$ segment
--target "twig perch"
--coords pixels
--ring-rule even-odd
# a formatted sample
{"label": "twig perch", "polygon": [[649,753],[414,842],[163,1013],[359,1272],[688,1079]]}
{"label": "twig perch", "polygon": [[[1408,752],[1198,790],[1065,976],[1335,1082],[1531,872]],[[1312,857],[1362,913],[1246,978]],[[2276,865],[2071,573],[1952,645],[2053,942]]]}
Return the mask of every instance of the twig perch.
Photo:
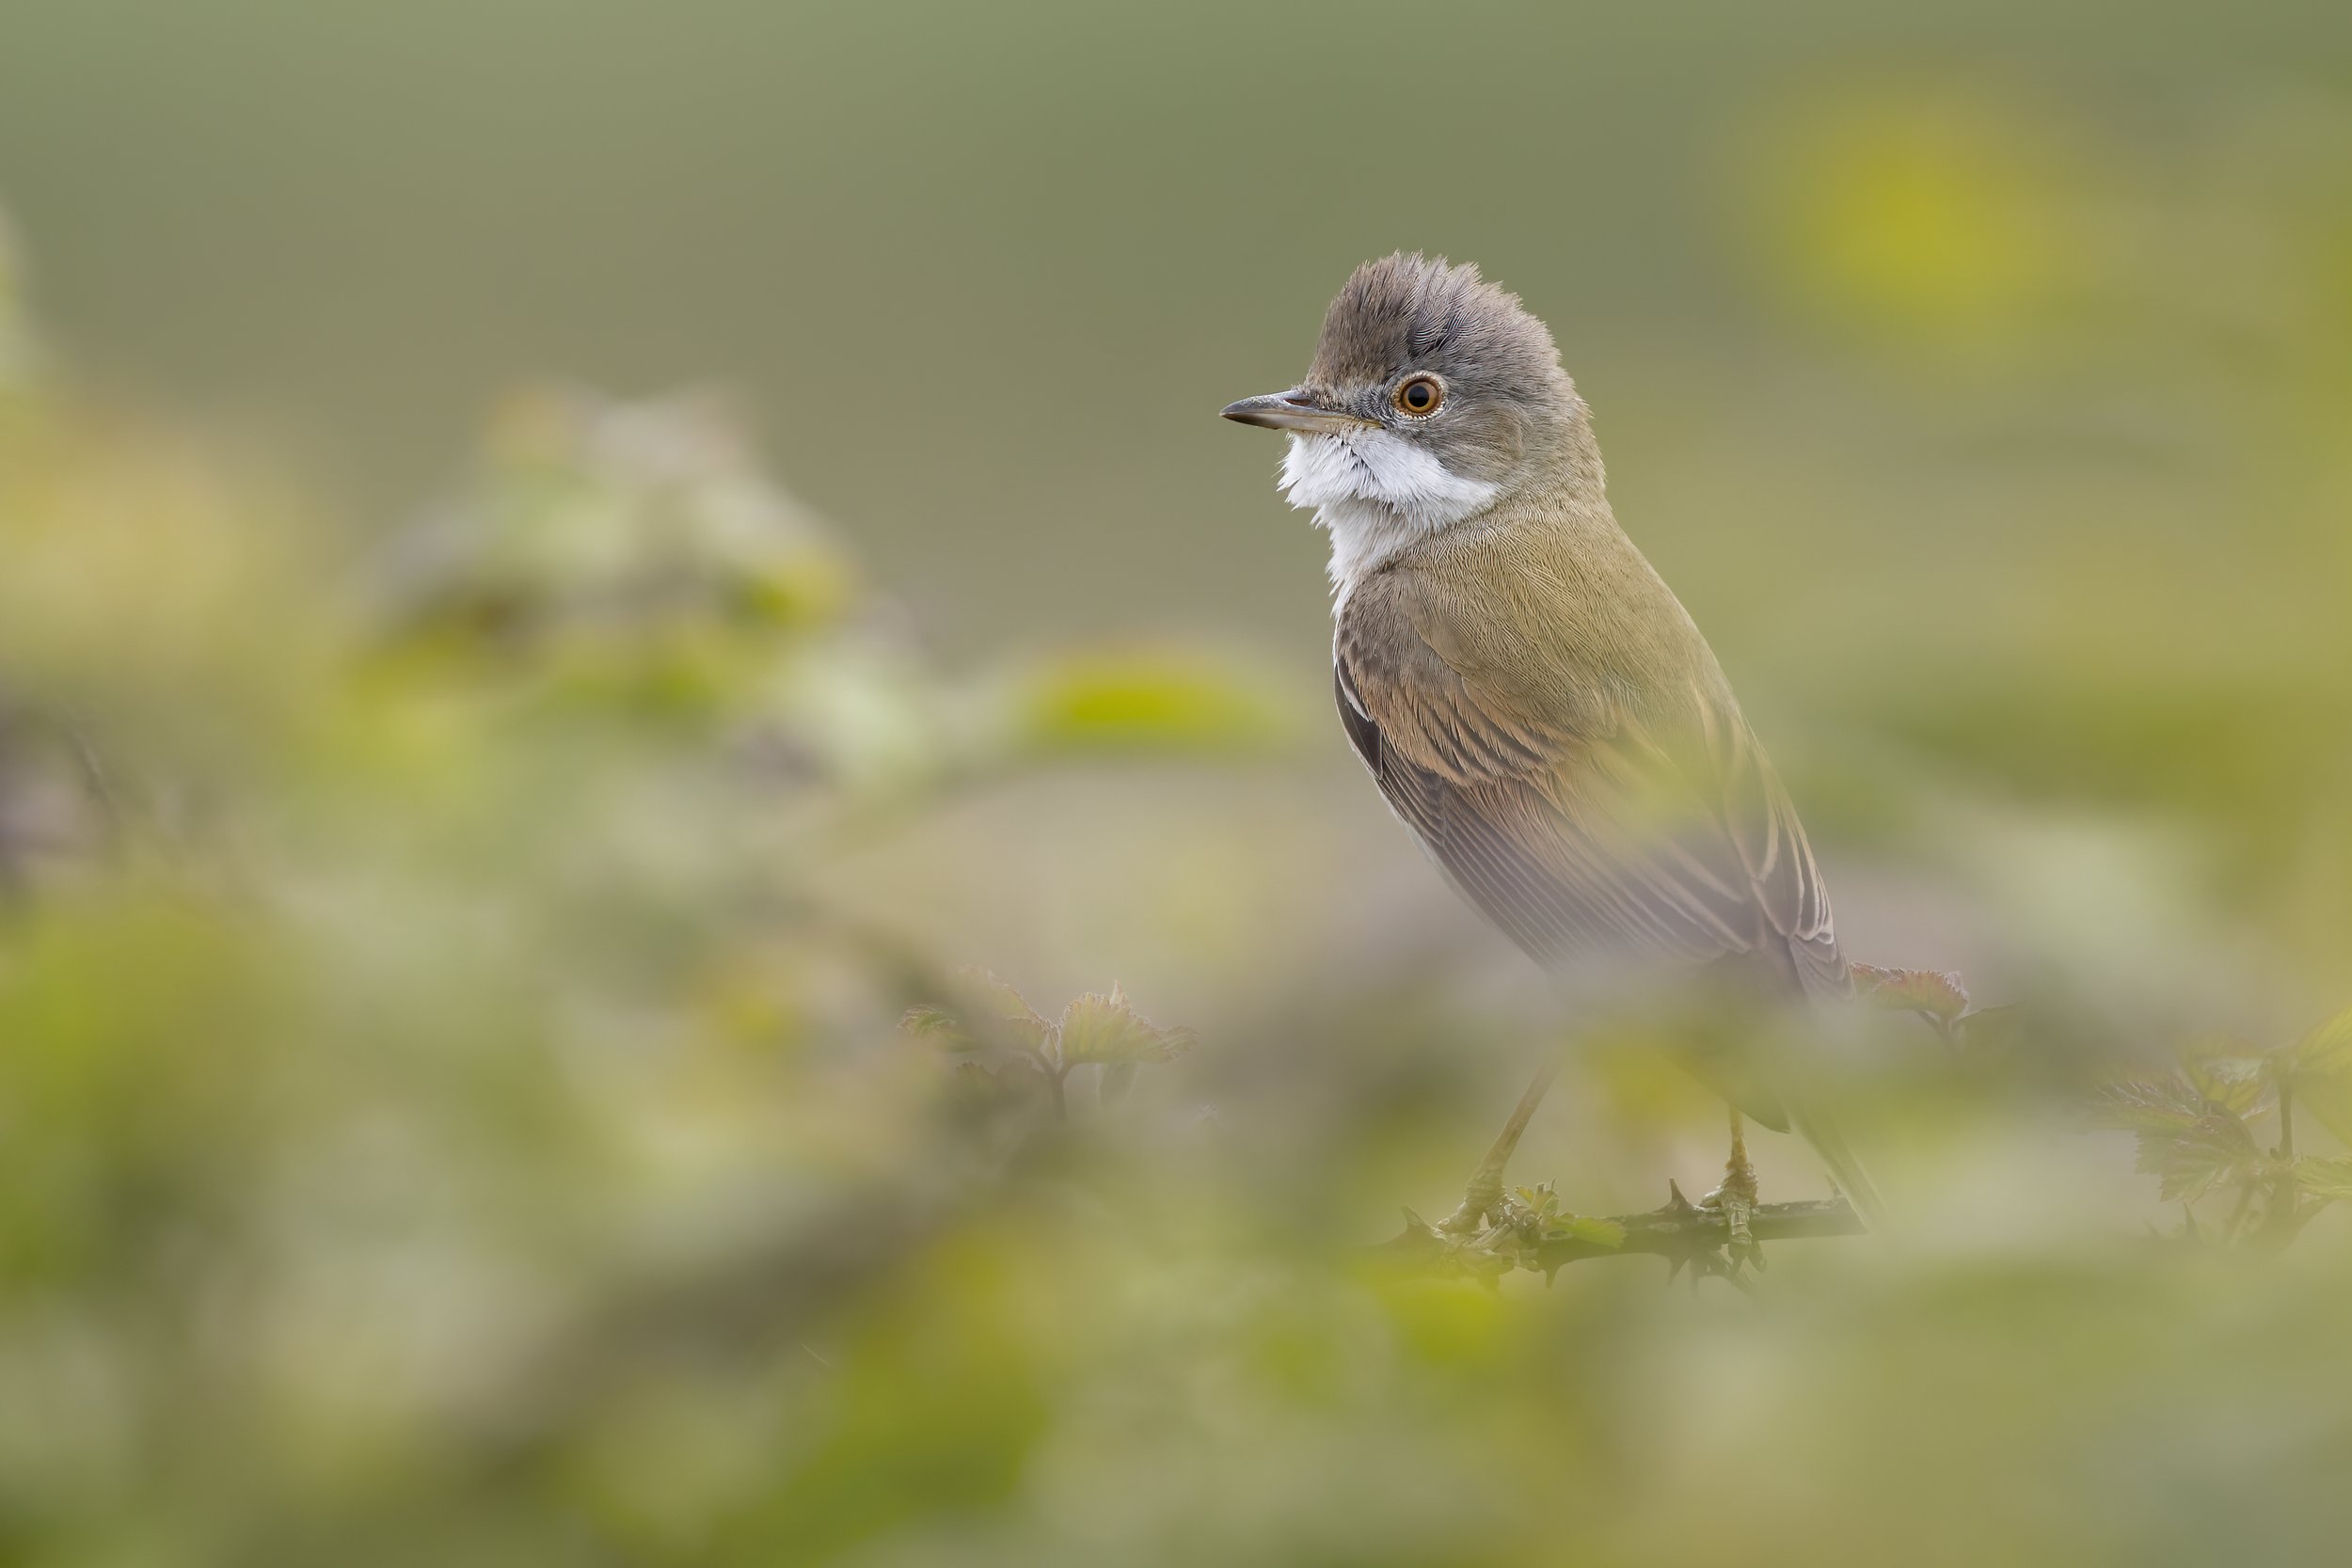
{"label": "twig perch", "polygon": [[[1746,1154],[1743,1120],[1736,1106],[1729,1110],[1730,1150],[1722,1184],[1698,1203],[1691,1203],[1671,1180],[1669,1202],[1646,1212],[1603,1217],[1579,1216],[1562,1211],[1550,1184],[1507,1192],[1502,1179],[1509,1160],[1551,1082],[1556,1066],[1548,1066],[1536,1075],[1470,1181],[1460,1207],[1435,1227],[1406,1208],[1404,1233],[1376,1250],[1395,1265],[1409,1272],[1467,1274],[1489,1282],[1521,1267],[1551,1275],[1566,1263],[1602,1257],[1643,1254],[1668,1258],[1674,1273],[1716,1274],[1745,1289],[1744,1269],[1765,1267],[1765,1242],[1863,1234],[1867,1230],[1848,1198],[1760,1203],[1756,1172]],[[1882,1008],[1916,1013],[1949,1045],[1972,1042],[1982,1029],[2013,1023],[2012,1008],[1976,1008],[1957,974],[1854,965],[1851,970],[1859,992]],[[2276,1157],[2292,1171],[2290,1141]]]}
{"label": "twig perch", "polygon": [[1745,1289],[1744,1267],[1763,1268],[1766,1242],[1865,1233],[1866,1227],[1845,1197],[1760,1204],[1756,1173],[1746,1155],[1741,1116],[1730,1112],[1731,1148],[1723,1185],[1693,1205],[1670,1180],[1668,1201],[1654,1211],[1603,1218],[1565,1213],[1550,1184],[1507,1191],[1502,1180],[1507,1164],[1556,1072],[1556,1063],[1538,1071],[1469,1182],[1461,1207],[1435,1227],[1407,1208],[1404,1231],[1376,1252],[1403,1273],[1467,1275],[1490,1284],[1518,1268],[1543,1273],[1548,1282],[1561,1266],[1588,1259],[1640,1254],[1667,1258],[1672,1277],[1688,1265],[1696,1277],[1715,1274]]}
{"label": "twig perch", "polygon": [[[1519,1268],[1550,1275],[1566,1264],[1594,1259],[1641,1255],[1665,1258],[1672,1266],[1670,1276],[1690,1266],[1695,1274],[1740,1277],[1733,1253],[1734,1218],[1720,1206],[1692,1203],[1671,1180],[1669,1201],[1653,1211],[1600,1218],[1560,1214],[1549,1185],[1507,1196],[1498,1223],[1474,1235],[1441,1231],[1407,1210],[1402,1234],[1375,1250],[1382,1259],[1404,1273],[1466,1275],[1490,1281]],[[1773,1242],[1865,1234],[1866,1227],[1846,1199],[1839,1197],[1758,1204],[1747,1212],[1745,1228],[1751,1248]]]}

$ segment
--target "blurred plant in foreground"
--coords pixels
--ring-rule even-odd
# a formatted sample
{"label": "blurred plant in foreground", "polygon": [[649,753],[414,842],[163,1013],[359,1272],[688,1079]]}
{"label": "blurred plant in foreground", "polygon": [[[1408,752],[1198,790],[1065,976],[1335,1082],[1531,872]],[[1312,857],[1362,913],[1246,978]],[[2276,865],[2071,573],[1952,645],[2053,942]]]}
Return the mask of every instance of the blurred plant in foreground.
{"label": "blurred plant in foreground", "polygon": [[[1288,722],[1232,663],[1184,651],[1071,653],[950,677],[926,658],[832,537],[771,483],[721,411],[694,399],[626,405],[571,390],[526,395],[496,420],[474,482],[355,580],[298,499],[209,453],[86,406],[60,382],[0,388],[0,1555],[123,1560],[508,1560],[518,1530],[543,1561],[575,1497],[611,1539],[656,1534],[665,1489],[754,1486],[784,1386],[822,1371],[804,1337],[998,1194],[1009,1142],[898,1048],[896,1020],[946,972],[900,931],[837,908],[818,886],[828,863],[973,784],[1091,752],[1219,758],[1279,745]],[[1136,1023],[1117,995],[1076,1003],[1052,1037],[1059,1071],[1132,1050]],[[736,1457],[664,1479],[647,1458],[722,1439]],[[0,286],[0,346],[15,343],[14,293]]]}
{"label": "blurred plant in foreground", "polygon": [[1136,1012],[1118,985],[1107,995],[1087,994],[1072,1002],[1055,1021],[1036,1011],[1014,990],[984,972],[967,970],[959,979],[967,1003],[958,1010],[929,1004],[909,1010],[901,1027],[955,1053],[963,1073],[1015,1095],[1032,1085],[1046,1095],[1057,1118],[1068,1116],[1067,1083],[1074,1070],[1093,1067],[1098,1100],[1108,1104],[1124,1097],[1141,1066],[1169,1062],[1191,1048],[1191,1031],[1155,1026]]}
{"label": "blurred plant in foreground", "polygon": [[[2163,1198],[2183,1205],[2186,1236],[2202,1238],[2195,1205],[2211,1196],[2223,1195],[2226,1214],[2210,1231],[2215,1243],[2283,1247],[2329,1204],[2352,1196],[2352,1155],[2297,1153],[2295,1116],[2298,1108],[2344,1143],[2352,1143],[2352,1012],[2345,1011],[2288,1044],[2264,1051],[2229,1038],[2201,1041],[2185,1053],[2178,1072],[2126,1078],[2106,1088],[2098,1106],[2099,1122],[2137,1133],[2139,1170],[2160,1179]],[[2253,1127],[2275,1117],[2275,1140],[2265,1148]]]}
{"label": "blurred plant in foreground", "polygon": [[[1397,1275],[1365,1251],[1401,1193],[1438,1190],[1485,1117],[1475,1068],[1529,1042],[1485,971],[1441,985],[1419,948],[1350,968],[1287,946],[1197,1048],[1110,990],[1046,1014],[838,891],[857,845],[924,829],[924,855],[961,856],[1006,819],[957,817],[958,796],[1073,758],[1144,752],[1194,765],[1263,755],[1288,721],[1243,670],[1182,650],[1072,652],[999,670],[943,670],[707,404],[532,393],[495,419],[479,470],[440,513],[355,582],[331,532],[273,477],[79,402],[51,369],[0,396],[0,832],[13,879],[0,902],[0,1559],[71,1563],[1268,1564],[2333,1560],[2352,1403],[2340,1340],[2352,1264],[2330,1206],[2289,1259],[2141,1244],[2100,1189],[2103,1145],[2060,1129],[2062,1096],[1977,1070],[1988,1054],[2058,1077],[2105,1038],[2095,1004],[2043,1021],[2063,1045],[2042,1065],[1933,984],[1898,986],[1963,1047],[1893,1056],[1877,1107],[1943,1185],[1909,1252],[1854,1241],[1774,1254],[1770,1290],[1662,1294],[1645,1270],[1593,1269],[1550,1293]],[[1678,1157],[1679,1083],[1634,1038],[1549,1108],[1581,1203],[1630,1207]],[[2200,1158],[2214,1101],[2253,1145],[2246,1073],[2328,1123],[2333,1035],[2151,1095],[2164,1159]],[[2278,1155],[2200,1167],[2303,1221],[2336,1170],[2281,1138]],[[1529,1187],[1531,1254],[1638,1243]],[[1301,876],[1279,817],[1235,834],[1273,879]],[[1052,890],[993,887],[984,920],[1044,923]],[[1027,845],[1062,833],[1065,794],[1034,808]],[[1137,818],[1136,859],[1187,853]]]}

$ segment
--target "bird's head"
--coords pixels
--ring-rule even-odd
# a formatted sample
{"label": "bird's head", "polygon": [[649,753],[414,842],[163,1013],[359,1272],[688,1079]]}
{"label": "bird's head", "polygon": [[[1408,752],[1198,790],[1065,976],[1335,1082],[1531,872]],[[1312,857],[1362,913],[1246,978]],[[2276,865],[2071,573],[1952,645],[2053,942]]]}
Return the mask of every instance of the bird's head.
{"label": "bird's head", "polygon": [[1294,505],[1314,510],[1342,547],[1345,530],[1405,537],[1433,531],[1479,514],[1511,492],[1534,483],[1583,477],[1597,487],[1600,472],[1585,413],[1546,328],[1511,293],[1481,278],[1475,267],[1401,252],[1359,267],[1328,308],[1309,374],[1293,389],[1232,403],[1222,416],[1291,435],[1281,485]]}

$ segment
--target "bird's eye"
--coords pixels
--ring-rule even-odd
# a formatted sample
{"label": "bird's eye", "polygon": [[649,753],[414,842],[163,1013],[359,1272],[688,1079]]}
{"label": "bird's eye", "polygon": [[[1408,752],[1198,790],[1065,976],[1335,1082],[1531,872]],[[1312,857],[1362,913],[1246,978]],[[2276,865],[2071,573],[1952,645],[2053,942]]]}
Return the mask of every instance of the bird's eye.
{"label": "bird's eye", "polygon": [[1408,415],[1425,416],[1435,413],[1443,403],[1444,389],[1441,382],[1433,375],[1418,374],[1406,378],[1396,388],[1393,398],[1396,407]]}

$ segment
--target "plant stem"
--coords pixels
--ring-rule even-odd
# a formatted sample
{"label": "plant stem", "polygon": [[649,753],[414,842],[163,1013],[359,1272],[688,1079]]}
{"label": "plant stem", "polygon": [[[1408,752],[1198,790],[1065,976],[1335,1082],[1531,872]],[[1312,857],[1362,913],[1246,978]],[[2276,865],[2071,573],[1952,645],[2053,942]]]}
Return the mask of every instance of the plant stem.
{"label": "plant stem", "polygon": [[[1521,1266],[1548,1274],[1569,1263],[1598,1259],[1635,1256],[1662,1257],[1674,1264],[1731,1276],[1724,1252],[1733,1240],[1732,1218],[1720,1208],[1693,1205],[1670,1184],[1671,1199],[1656,1210],[1609,1217],[1623,1234],[1616,1243],[1576,1235],[1549,1238],[1526,1250],[1508,1244],[1497,1249],[1475,1248],[1492,1266],[1473,1271],[1487,1278]],[[1752,1244],[1790,1240],[1866,1235],[1867,1227],[1843,1196],[1835,1198],[1758,1204],[1747,1213],[1746,1224]],[[1409,1215],[1406,1230],[1375,1251],[1391,1269],[1407,1275],[1463,1267],[1459,1232],[1450,1247],[1446,1232]]]}
{"label": "plant stem", "polygon": [[1503,1194],[1502,1178],[1510,1158],[1556,1075],[1558,1064],[1555,1059],[1541,1067],[1523,1092],[1513,1113],[1469,1183],[1463,1204],[1440,1227],[1452,1231],[1464,1232],[1475,1229],[1500,1204]]}

